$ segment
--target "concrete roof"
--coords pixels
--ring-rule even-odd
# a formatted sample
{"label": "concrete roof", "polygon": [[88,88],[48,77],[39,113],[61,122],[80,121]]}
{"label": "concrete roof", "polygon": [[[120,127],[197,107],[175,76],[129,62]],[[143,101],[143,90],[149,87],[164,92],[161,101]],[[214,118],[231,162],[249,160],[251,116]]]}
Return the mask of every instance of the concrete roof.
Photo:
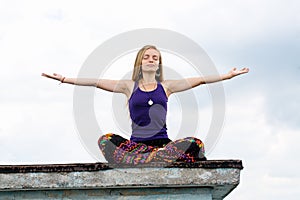
{"label": "concrete roof", "polygon": [[240,172],[243,168],[241,160],[209,160],[207,161],[201,161],[190,164],[179,162],[167,165],[164,163],[153,163],[145,165],[133,166],[127,166],[111,165],[107,163],[86,163],[38,165],[0,165],[0,193],[5,191],[40,190],[63,190],[86,189],[109,189],[144,188],[206,188],[211,188],[213,199],[222,199],[226,196],[239,184],[240,176]]}

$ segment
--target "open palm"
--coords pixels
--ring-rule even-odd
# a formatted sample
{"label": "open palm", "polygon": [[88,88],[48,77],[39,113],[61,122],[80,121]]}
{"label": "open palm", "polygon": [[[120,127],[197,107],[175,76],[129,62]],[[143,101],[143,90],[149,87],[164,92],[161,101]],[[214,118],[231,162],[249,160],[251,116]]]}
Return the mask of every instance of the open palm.
{"label": "open palm", "polygon": [[229,72],[230,76],[233,77],[246,73],[250,72],[249,71],[249,68],[241,68],[243,69],[232,68]]}
{"label": "open palm", "polygon": [[42,73],[42,76],[56,80],[61,81],[63,78],[63,76],[59,74],[55,73],[53,73],[53,75],[48,74],[44,73]]}

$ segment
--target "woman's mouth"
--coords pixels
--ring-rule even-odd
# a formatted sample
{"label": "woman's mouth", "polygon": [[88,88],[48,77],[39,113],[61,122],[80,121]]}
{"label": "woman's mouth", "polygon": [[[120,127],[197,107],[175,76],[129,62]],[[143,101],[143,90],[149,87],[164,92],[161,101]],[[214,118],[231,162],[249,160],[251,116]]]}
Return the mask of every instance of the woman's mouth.
{"label": "woman's mouth", "polygon": [[155,67],[155,64],[147,64],[147,66],[151,67]]}

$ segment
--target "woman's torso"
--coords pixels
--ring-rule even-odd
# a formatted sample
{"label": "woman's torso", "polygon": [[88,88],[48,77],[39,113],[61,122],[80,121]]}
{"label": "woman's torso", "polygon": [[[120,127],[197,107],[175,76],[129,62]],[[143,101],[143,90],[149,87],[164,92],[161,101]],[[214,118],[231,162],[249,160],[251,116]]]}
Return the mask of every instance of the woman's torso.
{"label": "woman's torso", "polygon": [[138,83],[139,82],[134,82],[131,95],[128,101],[130,115],[132,122],[132,131],[131,140],[139,142],[157,139],[168,138],[166,124],[167,103],[168,99],[166,94],[165,89],[160,82],[157,83],[156,88],[151,91],[142,90]]}

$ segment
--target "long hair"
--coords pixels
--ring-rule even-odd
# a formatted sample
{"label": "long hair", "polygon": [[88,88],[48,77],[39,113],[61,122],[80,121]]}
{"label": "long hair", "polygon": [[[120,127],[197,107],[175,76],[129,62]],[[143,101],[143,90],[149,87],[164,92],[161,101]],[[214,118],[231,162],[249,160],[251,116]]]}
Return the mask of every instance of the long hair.
{"label": "long hair", "polygon": [[162,60],[160,51],[154,46],[152,45],[147,45],[138,51],[135,62],[134,67],[133,73],[132,76],[132,80],[136,82],[140,80],[142,77],[141,69],[143,56],[144,56],[145,51],[149,49],[153,49],[157,51],[158,51],[159,55],[159,64],[157,72],[158,72],[155,78],[156,78],[157,81],[161,82],[165,79],[163,79],[163,75]]}

